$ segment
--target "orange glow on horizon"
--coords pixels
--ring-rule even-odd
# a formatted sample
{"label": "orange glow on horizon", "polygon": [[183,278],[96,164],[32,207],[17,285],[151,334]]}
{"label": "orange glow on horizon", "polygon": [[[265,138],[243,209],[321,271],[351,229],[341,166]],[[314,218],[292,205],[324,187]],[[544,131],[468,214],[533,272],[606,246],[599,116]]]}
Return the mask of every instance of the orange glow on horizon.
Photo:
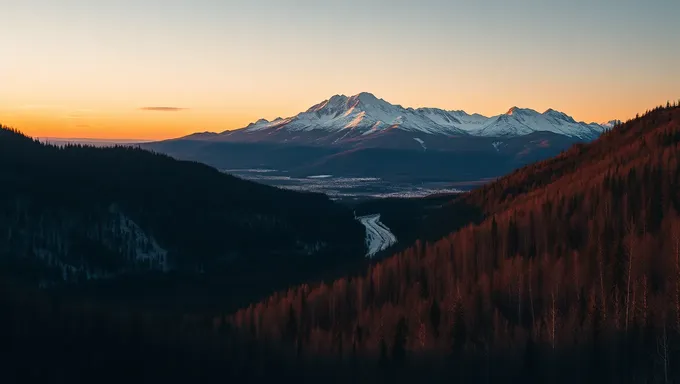
{"label": "orange glow on horizon", "polygon": [[[239,111],[221,111],[214,109],[200,109],[177,107],[144,107],[123,109],[119,108],[109,110],[103,109],[71,108],[60,106],[29,105],[12,109],[0,109],[0,124],[18,129],[28,135],[35,137],[113,139],[159,140],[179,137],[193,133],[206,131],[217,132],[241,128],[261,118],[271,120],[277,117],[289,117],[308,109],[312,105],[323,100],[323,98],[287,106],[272,106],[270,113],[265,110],[258,111],[256,106]],[[654,99],[650,94],[647,98],[628,102],[622,101],[601,106],[584,103],[580,105],[576,102],[570,109],[552,105],[516,105],[522,108],[530,108],[542,112],[546,109],[551,108],[564,112],[578,121],[595,122],[599,123],[615,119],[625,120],[672,99]],[[490,107],[478,110],[467,107],[450,106],[441,109],[463,109],[469,113],[480,113],[491,116],[503,113],[508,107],[492,111]],[[422,107],[426,106],[441,108],[441,105],[450,103],[420,103],[416,105],[394,101],[379,94],[375,94],[389,102],[405,106]]]}

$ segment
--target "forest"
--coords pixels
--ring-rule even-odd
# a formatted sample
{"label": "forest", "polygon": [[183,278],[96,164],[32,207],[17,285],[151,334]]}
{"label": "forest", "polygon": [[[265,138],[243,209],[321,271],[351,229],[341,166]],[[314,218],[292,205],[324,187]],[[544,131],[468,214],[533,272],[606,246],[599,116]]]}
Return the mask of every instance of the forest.
{"label": "forest", "polygon": [[[354,219],[350,208],[333,202],[324,194],[295,192],[259,184],[232,176],[200,163],[176,160],[168,156],[129,146],[100,148],[78,145],[55,146],[42,143],[10,128],[0,127],[0,268],[12,270],[14,275],[44,285],[61,287],[65,283],[77,283],[76,289],[92,291],[95,296],[119,297],[130,302],[152,297],[141,305],[153,305],[161,301],[180,308],[213,306],[218,299],[222,310],[229,299],[236,308],[279,289],[328,273],[342,274],[349,266],[365,262],[364,227]],[[162,292],[168,290],[180,292],[172,298]],[[91,276],[107,276],[112,278],[94,280]],[[149,295],[138,295],[139,290],[149,291]]]}
{"label": "forest", "polygon": [[[680,107],[670,105],[658,108],[612,129],[592,144],[575,146],[557,157],[524,168],[459,198],[482,209],[486,218],[481,223],[469,225],[434,242],[417,241],[413,246],[371,268],[363,275],[315,285],[300,285],[249,306],[229,318],[235,326],[260,339],[280,340],[296,345],[297,353],[396,362],[402,366],[427,364],[432,371],[450,372],[476,380],[490,373],[533,380],[576,382],[596,378],[616,382],[668,382],[679,375],[676,362],[680,332],[680,172]],[[477,364],[455,364],[468,358],[476,360]],[[478,372],[465,372],[478,366]]]}
{"label": "forest", "polygon": [[[419,224],[419,233],[407,232],[419,240],[395,254],[343,278],[293,285],[234,312],[225,304],[222,312],[165,312],[111,305],[67,293],[37,289],[4,272],[0,292],[1,313],[0,327],[10,382],[35,380],[44,382],[103,381],[214,381],[223,380],[254,381],[399,383],[404,382],[513,382],[672,383],[680,378],[680,105],[670,103],[614,127],[591,144],[579,144],[556,157],[527,166],[474,191],[437,203],[438,208]],[[460,217],[475,218],[462,226]]]}

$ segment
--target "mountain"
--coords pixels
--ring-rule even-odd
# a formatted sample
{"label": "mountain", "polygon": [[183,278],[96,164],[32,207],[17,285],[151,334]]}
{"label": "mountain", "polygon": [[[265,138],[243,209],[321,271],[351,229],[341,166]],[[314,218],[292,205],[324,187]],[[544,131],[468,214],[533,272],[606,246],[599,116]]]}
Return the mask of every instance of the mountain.
{"label": "mountain", "polygon": [[495,137],[521,136],[541,131],[554,133],[587,141],[596,138],[601,134],[605,127],[594,123],[588,124],[581,122],[577,122],[572,118],[564,113],[549,109],[542,114],[530,109],[525,109],[513,107],[506,113],[490,119],[479,128],[469,132],[476,135]]}
{"label": "mountain", "polygon": [[196,139],[171,140],[139,145],[143,148],[166,154],[179,159],[202,162],[221,170],[248,169],[270,169],[271,180],[264,180],[275,184],[277,178],[305,178],[316,175],[331,175],[336,178],[378,178],[388,182],[398,182],[413,186],[425,182],[468,182],[501,176],[525,164],[552,156],[580,141],[572,138],[548,132],[537,132],[521,137],[497,138],[468,136],[460,137],[427,137],[420,135],[413,137],[410,133],[394,131],[387,137],[374,137],[378,143],[368,139],[361,145],[355,147],[296,144],[263,141],[247,142],[231,142]]}
{"label": "mountain", "polygon": [[[208,292],[201,293],[201,300],[239,290],[242,299],[254,292],[268,292],[273,287],[318,277],[320,273],[364,260],[365,250],[365,230],[347,207],[332,202],[323,194],[293,192],[263,185],[230,176],[202,164],[177,160],[133,147],[114,147],[100,148],[76,145],[54,146],[39,142],[7,128],[0,127],[0,262],[2,268],[43,286],[77,283],[110,284],[139,277],[140,290],[149,293],[153,290],[153,277],[174,284],[166,275],[178,276],[194,281],[172,299],[178,301],[203,284]],[[156,289],[161,293],[170,287]]]}
{"label": "mountain", "polygon": [[600,126],[604,127],[606,129],[611,129],[617,125],[622,124],[622,121],[620,120],[610,120],[610,121],[602,123],[600,123]]}
{"label": "mountain", "polygon": [[338,145],[363,142],[374,136],[388,134],[392,131],[406,132],[414,135],[475,136],[497,137],[520,136],[536,132],[551,132],[570,137],[585,140],[592,140],[602,132],[603,127],[594,123],[588,124],[577,121],[563,113],[550,109],[542,114],[530,109],[511,108],[507,113],[491,117],[487,117],[477,114],[470,115],[463,111],[448,111],[436,108],[406,108],[399,105],[394,105],[369,93],[364,92],[353,96],[336,95],[313,106],[306,111],[287,118],[278,118],[270,122],[265,119],[261,119],[241,129],[223,132],[217,135],[204,134],[202,138],[213,140],[238,141],[277,141],[291,143]]}
{"label": "mountain", "polygon": [[680,258],[680,106],[657,107],[641,117],[616,126],[592,143],[577,145],[558,156],[522,168],[438,207],[454,218],[461,204],[479,209],[486,216],[432,242],[417,241],[410,248],[371,267],[363,274],[313,286],[304,285],[238,311],[230,320],[239,329],[246,329],[257,320],[256,338],[295,344],[299,355],[336,357],[337,361],[376,361],[376,372],[385,366],[403,367],[395,377],[404,382],[436,380],[463,382],[497,381],[536,382],[622,382],[634,377],[680,378],[678,366],[651,364],[664,361],[680,337]]}
{"label": "mountain", "polygon": [[[337,141],[346,140],[352,137],[378,134],[391,129],[397,129],[413,133],[460,135],[466,133],[454,126],[461,123],[445,111],[434,109],[420,109],[404,108],[399,105],[393,105],[368,93],[361,93],[353,96],[336,95],[322,102],[295,116],[284,119],[276,119],[271,122],[263,119],[246,127],[242,131],[249,134],[264,131],[269,132],[282,130],[293,132],[325,131],[331,133],[343,132],[343,135]],[[229,137],[239,134],[241,130],[223,132],[222,135]]]}
{"label": "mountain", "polygon": [[552,156],[576,143],[590,141],[606,129],[598,124],[578,122],[563,113],[550,109],[542,113],[529,109],[512,108],[506,113],[492,117],[434,108],[408,108],[392,104],[369,93],[361,93],[353,96],[336,95],[292,117],[277,118],[272,121],[261,119],[241,129],[216,133],[198,133],[176,139],[144,144],[140,146],[182,159],[204,162],[219,169],[243,169],[266,168],[282,172],[281,176],[302,177],[322,174],[343,177],[375,177],[387,180],[414,183],[426,181],[471,181],[500,176],[525,164]]}

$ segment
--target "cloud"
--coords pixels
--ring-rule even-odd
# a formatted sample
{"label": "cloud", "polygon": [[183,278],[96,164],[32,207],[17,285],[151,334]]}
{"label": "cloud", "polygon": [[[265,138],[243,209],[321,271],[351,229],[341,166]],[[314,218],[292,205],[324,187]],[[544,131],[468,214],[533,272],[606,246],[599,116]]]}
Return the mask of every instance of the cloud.
{"label": "cloud", "polygon": [[22,105],[17,108],[17,109],[22,110],[39,110],[58,109],[63,109],[63,106],[58,105],[46,104],[28,104],[26,105]]}
{"label": "cloud", "polygon": [[172,107],[168,107],[159,106],[155,107],[144,107],[140,108],[140,110],[147,111],[153,111],[170,112],[174,112],[186,110],[188,108]]}

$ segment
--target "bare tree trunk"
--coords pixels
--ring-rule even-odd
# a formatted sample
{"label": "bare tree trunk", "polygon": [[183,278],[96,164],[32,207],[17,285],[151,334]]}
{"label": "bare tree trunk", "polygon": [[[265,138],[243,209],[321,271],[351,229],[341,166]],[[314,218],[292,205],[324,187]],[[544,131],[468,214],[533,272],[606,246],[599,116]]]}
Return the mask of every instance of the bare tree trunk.
{"label": "bare tree trunk", "polygon": [[426,349],[427,341],[427,332],[426,328],[425,323],[421,322],[419,326],[418,335],[419,346],[421,350],[425,350]]}
{"label": "bare tree trunk", "polygon": [[551,315],[551,333],[552,345],[552,349],[555,350],[556,344],[556,322],[557,318],[556,301],[556,295],[554,287],[551,294],[552,298]]}
{"label": "bare tree trunk", "polygon": [[621,315],[620,313],[621,309],[621,305],[620,290],[617,285],[616,287],[615,285],[614,292],[614,315],[613,313],[614,319],[614,323],[616,331],[620,330],[621,326],[620,321],[621,323]]}
{"label": "bare tree trunk", "polygon": [[673,236],[675,244],[675,255],[676,289],[675,295],[676,323],[676,332],[680,332],[680,233],[676,230],[674,230]]}
{"label": "bare tree trunk", "polygon": [[522,320],[522,314],[521,309],[522,297],[523,279],[523,275],[522,266],[520,262],[520,268],[518,286],[518,323],[521,324]]}
{"label": "bare tree trunk", "polygon": [[669,357],[669,344],[666,330],[666,326],[664,323],[663,329],[663,333],[657,340],[657,355],[661,362],[663,367],[664,379],[665,384],[669,383],[668,377]]}
{"label": "bare tree trunk", "polygon": [[628,254],[628,263],[627,280],[626,303],[625,328],[626,334],[627,334],[629,326],[630,300],[630,290],[632,271],[632,267],[634,258],[635,236],[634,224],[630,223],[628,230],[628,235],[629,237],[627,242]]}
{"label": "bare tree trunk", "polygon": [[603,320],[606,321],[607,311],[606,304],[607,302],[604,285],[604,264],[602,248],[601,244],[598,244],[599,271],[600,279],[600,286],[601,290],[600,294],[600,298],[603,310],[602,311]]}
{"label": "bare tree trunk", "polygon": [[532,264],[533,264],[532,260],[529,260],[529,293],[531,310],[532,320],[532,324],[535,324],[535,316],[533,300],[532,285],[532,275],[533,277],[532,270]]}
{"label": "bare tree trunk", "polygon": [[646,274],[644,274],[642,280],[642,286],[643,290],[642,301],[642,316],[643,326],[647,326],[648,306],[648,279]]}
{"label": "bare tree trunk", "polygon": [[637,281],[636,279],[633,283],[633,295],[631,309],[632,312],[631,317],[631,322],[634,326],[636,319],[636,301],[637,285]]}

